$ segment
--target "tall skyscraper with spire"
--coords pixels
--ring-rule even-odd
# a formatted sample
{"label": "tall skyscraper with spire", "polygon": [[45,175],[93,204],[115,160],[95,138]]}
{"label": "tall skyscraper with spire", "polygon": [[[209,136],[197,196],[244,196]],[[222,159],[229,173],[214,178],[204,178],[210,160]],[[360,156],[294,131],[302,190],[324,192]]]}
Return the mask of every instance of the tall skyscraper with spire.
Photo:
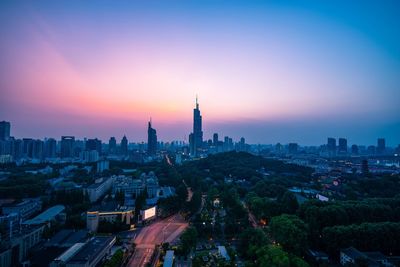
{"label": "tall skyscraper with spire", "polygon": [[155,155],[157,151],[157,136],[156,131],[153,127],[152,129],[152,123],[151,118],[150,121],[148,123],[148,144],[147,151],[149,155]]}
{"label": "tall skyscraper with spire", "polygon": [[198,150],[202,148],[203,140],[202,122],[202,118],[201,113],[199,108],[198,99],[196,95],[196,106],[194,110],[193,111],[193,131],[190,135],[189,137],[190,147],[190,152],[192,156],[197,156],[198,154]]}

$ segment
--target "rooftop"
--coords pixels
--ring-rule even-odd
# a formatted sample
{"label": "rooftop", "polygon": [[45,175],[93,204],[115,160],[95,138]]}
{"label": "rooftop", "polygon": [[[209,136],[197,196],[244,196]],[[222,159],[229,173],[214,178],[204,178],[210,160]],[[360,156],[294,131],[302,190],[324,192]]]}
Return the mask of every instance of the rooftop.
{"label": "rooftop", "polygon": [[65,206],[61,205],[57,205],[48,209],[32,219],[25,221],[24,224],[40,224],[45,223],[53,219],[59,214],[65,210]]}
{"label": "rooftop", "polygon": [[93,238],[87,243],[83,246],[81,248],[77,253],[68,260],[68,263],[76,263],[74,264],[82,263],[91,262],[96,258],[98,254],[115,240],[115,236],[109,237],[103,237],[99,236]]}
{"label": "rooftop", "polygon": [[80,230],[76,231],[72,230],[64,229],[55,234],[45,245],[45,246],[50,247],[69,247],[73,244],[86,241],[88,231],[86,230]]}

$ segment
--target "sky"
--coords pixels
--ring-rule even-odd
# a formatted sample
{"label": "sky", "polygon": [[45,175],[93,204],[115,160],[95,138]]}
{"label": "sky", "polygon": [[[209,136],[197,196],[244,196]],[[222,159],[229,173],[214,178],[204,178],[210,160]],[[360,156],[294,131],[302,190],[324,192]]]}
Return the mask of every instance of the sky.
{"label": "sky", "polygon": [[203,121],[204,138],[209,139],[215,131],[222,137],[228,135],[237,140],[243,136],[248,143],[297,142],[304,145],[315,145],[326,143],[327,137],[347,137],[349,144],[376,144],[376,138],[385,137],[388,145],[400,145],[400,15],[400,1],[164,1],[14,1],[2,0],[0,6],[0,120],[11,121],[11,134],[16,137],[54,137],[58,139],[63,135],[92,138],[97,137],[107,141],[111,135],[120,140],[124,134],[134,143],[147,140],[147,121],[151,117],[159,139],[164,141],[187,140],[192,128],[193,109],[198,95]]}

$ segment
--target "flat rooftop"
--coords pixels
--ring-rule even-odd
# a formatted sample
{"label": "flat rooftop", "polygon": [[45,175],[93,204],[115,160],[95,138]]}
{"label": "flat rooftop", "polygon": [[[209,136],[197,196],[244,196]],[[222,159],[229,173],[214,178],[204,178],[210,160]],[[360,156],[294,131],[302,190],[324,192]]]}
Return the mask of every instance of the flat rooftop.
{"label": "flat rooftop", "polygon": [[75,243],[84,242],[87,240],[87,236],[88,232],[87,230],[80,230],[76,231],[72,230],[64,229],[55,234],[45,245],[47,247],[69,247]]}
{"label": "flat rooftop", "polygon": [[68,261],[69,264],[74,263],[74,264],[91,262],[97,257],[99,253],[103,250],[109,245],[110,245],[115,237],[114,236],[108,237],[102,237],[98,236],[93,238],[82,247],[75,255],[71,257]]}
{"label": "flat rooftop", "polygon": [[45,223],[51,220],[57,216],[59,214],[65,210],[65,206],[61,205],[57,205],[50,208],[38,215],[32,219],[25,221],[24,224],[40,224]]}

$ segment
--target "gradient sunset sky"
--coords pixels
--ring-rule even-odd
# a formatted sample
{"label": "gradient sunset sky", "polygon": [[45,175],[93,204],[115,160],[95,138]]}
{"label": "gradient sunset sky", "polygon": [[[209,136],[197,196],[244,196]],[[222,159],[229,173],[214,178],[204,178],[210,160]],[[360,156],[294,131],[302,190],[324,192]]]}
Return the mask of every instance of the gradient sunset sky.
{"label": "gradient sunset sky", "polygon": [[347,137],[349,144],[376,144],[376,138],[383,136],[392,147],[400,142],[400,1],[4,1],[0,5],[0,120],[11,121],[13,135],[17,137],[54,137],[59,139],[61,135],[74,135],[78,137],[97,137],[107,141],[111,135],[120,140],[125,133],[130,141],[146,141],[147,120],[152,117],[159,139],[166,141],[183,140],[191,131],[195,95],[199,96],[205,138],[211,138],[214,132],[237,139],[244,136],[249,143],[297,142],[305,145],[325,143],[327,137]]}

